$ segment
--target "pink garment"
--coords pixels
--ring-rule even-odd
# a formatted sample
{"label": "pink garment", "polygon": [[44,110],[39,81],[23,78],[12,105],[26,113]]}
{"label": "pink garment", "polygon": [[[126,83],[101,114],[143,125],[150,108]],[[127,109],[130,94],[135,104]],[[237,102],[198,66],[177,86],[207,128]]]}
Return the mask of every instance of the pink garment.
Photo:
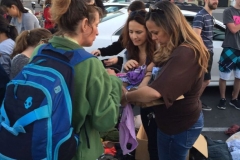
{"label": "pink garment", "polygon": [[[132,108],[130,104],[126,104],[128,105],[125,107],[124,107],[120,123],[119,124],[119,135],[120,145],[123,152],[123,155],[125,155],[133,151],[138,145],[138,141],[137,143],[136,137],[134,121],[134,117]],[[131,148],[132,149],[127,149],[127,145],[128,143],[132,145]]]}

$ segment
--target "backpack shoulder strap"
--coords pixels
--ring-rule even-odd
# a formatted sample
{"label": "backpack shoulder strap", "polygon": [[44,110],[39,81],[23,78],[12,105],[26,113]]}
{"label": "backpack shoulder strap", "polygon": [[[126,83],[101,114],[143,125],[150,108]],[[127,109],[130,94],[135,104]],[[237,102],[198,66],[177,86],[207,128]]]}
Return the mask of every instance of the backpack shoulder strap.
{"label": "backpack shoulder strap", "polygon": [[48,43],[47,44],[43,44],[39,49],[37,53],[37,55],[42,55],[42,51],[45,50],[50,50],[61,54],[69,58],[69,62],[71,66],[74,66],[81,62],[82,62],[89,58],[96,57],[86,51],[82,48],[79,48],[74,50],[66,51],[66,50],[53,47],[52,44]]}
{"label": "backpack shoulder strap", "polygon": [[[1,109],[0,120],[2,127],[3,127],[11,133],[16,136],[21,132],[22,133],[26,133],[24,127],[37,120],[44,119],[42,118],[47,118],[51,116],[51,114],[49,110],[49,106],[47,105],[42,106],[37,109],[34,110],[30,112],[24,116],[20,118],[14,123],[12,127],[11,128],[10,123],[4,107],[4,105],[2,105]],[[4,118],[4,121],[1,119]]]}
{"label": "backpack shoulder strap", "polygon": [[88,59],[89,58],[96,57],[86,51],[82,48],[80,48],[75,50],[74,49],[74,54],[70,62],[71,65],[74,66],[81,62],[82,62]]}

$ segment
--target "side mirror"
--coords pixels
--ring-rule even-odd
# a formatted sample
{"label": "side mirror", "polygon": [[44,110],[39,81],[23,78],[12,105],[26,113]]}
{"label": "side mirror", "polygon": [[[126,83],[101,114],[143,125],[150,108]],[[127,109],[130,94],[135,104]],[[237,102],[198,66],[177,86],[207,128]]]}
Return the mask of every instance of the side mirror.
{"label": "side mirror", "polygon": [[33,11],[36,7],[35,8],[36,3],[35,2],[31,2],[32,7]]}

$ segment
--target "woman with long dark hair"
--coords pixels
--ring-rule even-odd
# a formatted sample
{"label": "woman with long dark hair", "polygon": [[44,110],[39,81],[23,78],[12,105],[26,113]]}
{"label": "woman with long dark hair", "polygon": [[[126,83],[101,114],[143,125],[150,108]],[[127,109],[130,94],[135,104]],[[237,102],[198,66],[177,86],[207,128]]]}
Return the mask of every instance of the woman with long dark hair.
{"label": "woman with long dark hair", "polygon": [[[127,21],[123,29],[122,36],[122,42],[123,46],[126,46],[127,54],[127,59],[128,61],[124,64],[124,68],[126,72],[127,72],[144,65],[150,67],[149,65],[153,60],[153,54],[156,49],[156,43],[151,39],[151,35],[150,34],[147,30],[145,19],[147,12],[144,10],[137,10],[139,11],[134,11],[130,13]],[[157,145],[156,141],[157,137],[157,128],[156,123],[154,118],[149,119],[149,116],[153,114],[153,110],[150,106],[149,108],[141,108],[140,113],[141,113],[141,117],[144,128],[148,137],[148,149],[150,157],[151,160],[155,160],[158,159]],[[145,82],[148,77],[143,77],[142,81],[144,81]],[[142,82],[138,87],[144,86]],[[144,71],[145,73],[146,71],[146,67]]]}
{"label": "woman with long dark hair", "polygon": [[19,0],[2,0],[1,2],[1,6],[4,6],[7,12],[12,18],[10,24],[15,26],[18,32],[19,33],[20,33],[25,30],[31,30],[35,28],[40,28],[39,22],[37,18],[32,14],[27,11],[23,6],[22,2]]}

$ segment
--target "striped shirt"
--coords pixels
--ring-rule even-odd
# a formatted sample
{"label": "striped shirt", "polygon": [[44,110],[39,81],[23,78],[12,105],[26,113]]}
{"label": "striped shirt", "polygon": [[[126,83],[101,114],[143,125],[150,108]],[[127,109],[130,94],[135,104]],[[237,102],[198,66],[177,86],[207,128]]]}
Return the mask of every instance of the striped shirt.
{"label": "striped shirt", "polygon": [[201,32],[201,36],[203,41],[205,45],[208,49],[210,51],[214,50],[213,49],[213,34],[214,20],[212,16],[204,9],[202,9],[202,10],[198,12],[194,18],[193,23],[193,28],[198,28],[202,30]]}

